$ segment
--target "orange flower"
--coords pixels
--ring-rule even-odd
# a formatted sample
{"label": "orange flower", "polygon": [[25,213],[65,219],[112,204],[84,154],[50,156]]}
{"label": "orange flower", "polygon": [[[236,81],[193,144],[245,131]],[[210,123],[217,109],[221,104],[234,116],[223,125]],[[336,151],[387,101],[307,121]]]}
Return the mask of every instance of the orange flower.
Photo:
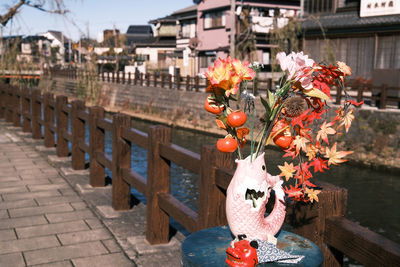
{"label": "orange flower", "polygon": [[255,76],[255,71],[252,69],[247,66],[249,66],[249,62],[246,61],[242,63],[241,61],[237,59],[233,59],[231,62],[232,65],[236,73],[240,78],[240,79],[247,80],[252,80]]}

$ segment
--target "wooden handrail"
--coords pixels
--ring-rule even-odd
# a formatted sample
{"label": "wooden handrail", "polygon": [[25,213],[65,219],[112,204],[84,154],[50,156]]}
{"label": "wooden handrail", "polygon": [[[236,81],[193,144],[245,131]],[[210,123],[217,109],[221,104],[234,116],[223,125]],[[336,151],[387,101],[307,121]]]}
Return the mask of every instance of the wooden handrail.
{"label": "wooden handrail", "polygon": [[107,118],[101,118],[103,119],[98,119],[97,122],[97,127],[103,129],[103,130],[111,132],[112,130],[112,122],[113,124],[112,120],[111,120]]}
{"label": "wooden handrail", "polygon": [[161,156],[196,174],[200,174],[200,164],[201,162],[200,155],[191,151],[174,144],[169,144],[161,143],[159,144],[160,154]]}
{"label": "wooden handrail", "polygon": [[163,210],[168,214],[173,217],[176,221],[182,225],[191,232],[195,232],[197,229],[197,214],[192,210],[183,204],[169,193],[158,193],[158,204],[162,210]]}
{"label": "wooden handrail", "polygon": [[339,250],[351,258],[356,260],[366,266],[400,266],[400,245],[382,236],[343,217],[331,217],[326,219],[326,229],[324,239],[327,244]]}
{"label": "wooden handrail", "polygon": [[135,129],[128,127],[123,126],[121,130],[121,138],[125,138],[124,139],[133,143],[141,147],[146,149],[147,147],[148,139],[148,135],[145,133],[136,129]]}
{"label": "wooden handrail", "polygon": [[122,177],[129,185],[133,187],[137,190],[143,194],[146,194],[147,183],[145,178],[136,172],[130,169],[124,168],[122,168]]}
{"label": "wooden handrail", "polygon": [[107,154],[106,154],[102,152],[96,152],[95,155],[95,157],[99,163],[103,165],[105,167],[109,169],[112,169],[112,157]]}

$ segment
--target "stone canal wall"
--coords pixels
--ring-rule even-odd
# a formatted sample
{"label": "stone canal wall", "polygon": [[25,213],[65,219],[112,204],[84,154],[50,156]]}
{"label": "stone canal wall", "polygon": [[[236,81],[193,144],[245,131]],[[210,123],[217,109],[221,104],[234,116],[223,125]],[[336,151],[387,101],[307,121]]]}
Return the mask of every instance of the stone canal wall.
{"label": "stone canal wall", "polygon": [[[206,96],[206,92],[199,92],[153,87],[103,82],[96,82],[95,86],[99,89],[90,93],[90,90],[84,90],[78,80],[71,80],[64,78],[54,78],[52,79],[43,79],[40,85],[43,90],[66,95],[72,98],[85,98],[90,101],[91,99],[111,112],[123,112],[140,119],[158,122],[172,126],[185,128],[215,134],[223,135],[224,131],[219,130],[216,126],[212,115],[206,112],[203,107]],[[339,137],[338,141],[343,149],[355,151],[349,157],[355,162],[369,165],[373,167],[387,169],[398,172],[400,171],[400,110],[396,109],[379,110],[365,105],[362,109],[357,109],[355,113],[355,119],[352,126],[347,134]],[[262,114],[263,107],[257,100],[257,114]],[[334,116],[334,112],[328,115]]]}

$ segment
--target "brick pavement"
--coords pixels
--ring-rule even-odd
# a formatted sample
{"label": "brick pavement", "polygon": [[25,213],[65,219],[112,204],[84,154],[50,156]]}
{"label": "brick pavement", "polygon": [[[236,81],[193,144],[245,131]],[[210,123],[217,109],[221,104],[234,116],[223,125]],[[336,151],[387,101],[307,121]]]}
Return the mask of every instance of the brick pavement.
{"label": "brick pavement", "polygon": [[184,238],[178,234],[169,245],[159,246],[149,246],[143,239],[145,223],[145,206],[141,203],[134,206],[131,211],[117,213],[110,206],[111,201],[110,186],[98,189],[90,187],[87,183],[87,171],[75,173],[69,169],[70,163],[64,160],[60,163],[48,161],[54,157],[54,149],[48,149],[40,148],[43,140],[35,141],[28,135],[0,119],[0,267],[35,266],[120,266],[180,266],[180,241]]}

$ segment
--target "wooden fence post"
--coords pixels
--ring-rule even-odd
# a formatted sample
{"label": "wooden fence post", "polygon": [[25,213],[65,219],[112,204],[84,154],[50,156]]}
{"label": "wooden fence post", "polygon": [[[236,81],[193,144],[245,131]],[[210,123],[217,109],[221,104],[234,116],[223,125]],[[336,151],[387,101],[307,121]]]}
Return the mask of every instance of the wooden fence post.
{"label": "wooden fence post", "polygon": [[165,78],[165,73],[161,73],[161,88],[164,88]]}
{"label": "wooden fence post", "polygon": [[198,92],[199,92],[199,78],[197,75],[194,77],[195,81],[195,91]]}
{"label": "wooden fence post", "polygon": [[39,123],[39,119],[41,119],[41,102],[40,97],[41,99],[41,94],[40,90],[34,90],[31,95],[32,111],[32,138],[35,139],[40,139],[42,136],[41,124]]}
{"label": "wooden fence post", "polygon": [[337,88],[336,86],[336,95],[337,93],[336,98],[336,104],[339,105],[341,104],[342,93],[342,89],[339,85]]}
{"label": "wooden fence post", "polygon": [[177,90],[180,90],[181,82],[181,77],[178,73],[175,77],[176,81]]}
{"label": "wooden fence post", "polygon": [[112,71],[112,80],[113,84],[115,80],[115,73],[116,72]]}
{"label": "wooden fence post", "polygon": [[322,188],[322,190],[318,196],[320,201],[314,203],[292,202],[288,202],[287,207],[287,211],[285,221],[292,226],[295,233],[307,238],[317,244],[323,253],[324,261],[323,266],[342,266],[343,260],[343,254],[325,244],[324,240],[325,232],[325,219],[334,216],[344,216],[347,208],[347,190],[321,181],[316,181],[316,185]]}
{"label": "wooden fence post", "polygon": [[149,73],[146,73],[146,84],[149,88],[150,84],[151,73],[147,72]]}
{"label": "wooden fence post", "polygon": [[143,73],[140,73],[140,86],[143,86]]}
{"label": "wooden fence post", "polygon": [[120,83],[120,73],[117,69],[116,74],[116,83]]}
{"label": "wooden fence post", "polygon": [[153,76],[154,74],[154,87],[157,87],[157,77],[158,77],[156,72],[154,72]]}
{"label": "wooden fence post", "polygon": [[363,93],[365,86],[360,84],[359,84],[357,88],[357,102],[361,102],[363,99]]}
{"label": "wooden fence post", "polygon": [[90,185],[94,187],[103,187],[105,184],[105,167],[98,162],[96,156],[96,152],[100,152],[104,153],[105,147],[105,135],[104,130],[97,127],[97,119],[104,119],[104,108],[100,107],[91,107],[89,110],[89,120],[90,134],[89,138],[90,150]]}
{"label": "wooden fence post", "polygon": [[13,114],[11,109],[12,103],[12,97],[11,93],[12,88],[9,84],[6,89],[5,108],[5,116],[6,122],[12,122],[13,120]]}
{"label": "wooden fence post", "polygon": [[257,76],[256,76],[253,81],[254,85],[254,96],[258,96],[258,83],[259,81]]}
{"label": "wooden fence post", "polygon": [[51,108],[49,103],[53,96],[51,93],[45,93],[43,96],[43,100],[44,108],[43,106],[44,112],[44,146],[47,147],[53,147],[55,146],[54,137],[54,133],[51,131],[50,126],[54,124],[54,112],[53,108]]}
{"label": "wooden fence post", "polygon": [[30,112],[30,96],[29,98],[30,91],[28,88],[24,88],[22,92],[22,107],[23,125],[23,132],[29,132],[31,131],[31,127],[30,120],[28,117]]}
{"label": "wooden fence post", "polygon": [[385,84],[384,83],[381,87],[380,102],[379,109],[384,109],[386,108],[387,98],[387,85]]}
{"label": "wooden fence post", "polygon": [[126,80],[125,79],[125,71],[123,71],[122,74],[122,84],[125,84]]}
{"label": "wooden fence post", "polygon": [[151,126],[149,130],[148,140],[147,183],[147,192],[146,197],[147,201],[146,212],[146,239],[151,244],[156,244],[167,243],[169,238],[169,216],[158,206],[158,193],[170,193],[170,168],[171,162],[168,160],[160,156],[159,149],[159,143],[169,143],[171,140],[171,129],[164,126]]}
{"label": "wooden fence post", "polygon": [[121,138],[122,127],[130,127],[130,116],[123,114],[117,114],[113,116],[112,148],[112,207],[116,210],[130,210],[130,185],[123,180],[122,175],[122,169],[126,168],[130,169],[130,164],[131,146],[129,142],[127,142]]}
{"label": "wooden fence post", "polygon": [[172,75],[170,74],[168,74],[168,77],[169,89],[172,89]]}
{"label": "wooden fence post", "polygon": [[21,110],[20,94],[20,89],[17,87],[13,87],[12,90],[13,95],[11,108],[13,113],[13,126],[18,127],[22,126],[21,125],[21,118],[20,114],[22,113]]}
{"label": "wooden fence post", "polygon": [[78,113],[80,110],[84,110],[85,106],[83,101],[77,100],[72,102],[71,118],[72,140],[72,147],[71,151],[72,157],[71,163],[74,170],[81,170],[85,168],[85,152],[79,148],[79,143],[84,142],[85,132],[85,123],[78,117]]}
{"label": "wooden fence post", "polygon": [[186,91],[189,91],[190,89],[190,82],[191,78],[188,74],[186,77]]}
{"label": "wooden fence post", "polygon": [[131,72],[128,72],[128,84],[131,84]]}
{"label": "wooden fence post", "polygon": [[64,137],[64,133],[68,131],[68,115],[65,111],[64,113],[63,107],[67,105],[68,98],[65,96],[60,95],[56,97],[56,117],[57,123],[56,127],[57,137],[57,145],[56,150],[58,158],[59,157],[67,157],[69,153],[68,145],[68,141]]}
{"label": "wooden fence post", "polygon": [[102,81],[104,82],[105,80],[104,71],[102,71],[101,76]]}
{"label": "wooden fence post", "polygon": [[229,153],[223,153],[217,150],[214,145],[203,145],[201,151],[201,165],[199,185],[198,220],[198,230],[215,226],[224,225],[227,223],[225,209],[225,194],[217,186],[215,182],[215,168],[233,169],[234,165],[233,154]]}
{"label": "wooden fence post", "polygon": [[110,72],[107,72],[107,82],[110,82]]}
{"label": "wooden fence post", "polygon": [[5,110],[4,107],[5,102],[6,104],[5,97],[5,93],[4,84],[0,84],[0,118],[4,118],[5,117],[4,110]]}
{"label": "wooden fence post", "polygon": [[134,74],[134,82],[133,80],[135,86],[137,83],[138,78],[138,74],[136,70]]}

